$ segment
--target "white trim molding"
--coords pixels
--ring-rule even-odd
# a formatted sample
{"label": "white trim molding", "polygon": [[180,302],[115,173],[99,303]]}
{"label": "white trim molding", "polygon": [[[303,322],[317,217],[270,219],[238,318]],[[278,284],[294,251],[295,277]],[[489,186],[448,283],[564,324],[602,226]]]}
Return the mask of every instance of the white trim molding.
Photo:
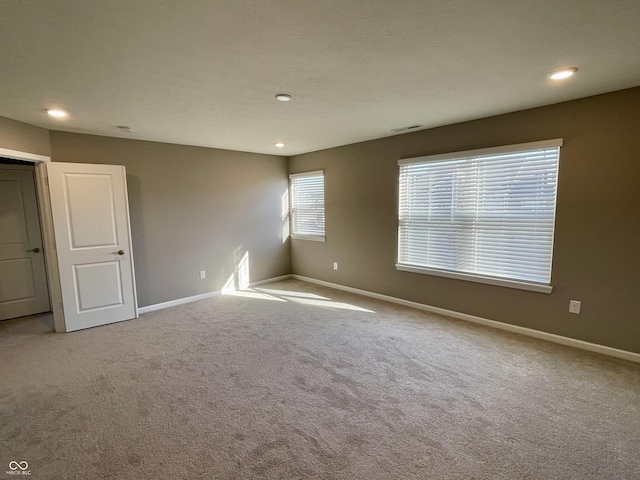
{"label": "white trim molding", "polygon": [[0,157],[8,158],[16,160],[28,161],[41,162],[51,162],[51,157],[47,156],[25,152],[12,150],[10,149],[0,148]]}
{"label": "white trim molding", "polygon": [[181,298],[169,301],[138,308],[138,314],[140,315],[158,310],[164,309],[180,305],[194,302],[214,297],[221,295],[221,291],[215,291],[202,294],[186,297]]}
{"label": "white trim molding", "polygon": [[49,288],[50,303],[54,319],[55,332],[60,333],[66,333],[66,327],[63,304],[59,272],[59,267],[56,246],[48,182],[47,168],[48,162],[43,161],[35,163],[36,183],[38,194],[38,201],[42,230],[42,234],[47,270],[47,277]]}
{"label": "white trim molding", "polygon": [[509,324],[441,308],[402,299],[329,282],[294,274],[290,277],[299,280],[349,292],[401,305],[466,321],[523,335],[559,344],[627,360],[636,363],[640,363],[640,354],[601,345],[519,326]]}
{"label": "white trim molding", "polygon": [[548,294],[552,292],[553,288],[551,285],[540,284],[480,275],[467,273],[448,271],[425,267],[420,267],[402,264],[396,264],[396,269],[401,271],[438,276],[448,278],[477,282],[491,285],[531,291]]}
{"label": "white trim molding", "polygon": [[[324,286],[392,303],[470,322],[555,343],[622,359],[640,364],[640,354],[596,344],[515,325],[508,324],[442,308],[419,303],[329,282],[295,274],[288,274],[251,283],[249,287],[253,287],[285,280],[293,278],[299,280]],[[221,295],[222,291],[215,291],[138,308],[139,315],[158,310],[214,297]]]}
{"label": "white trim molding", "polygon": [[[218,296],[222,294],[222,290],[219,290],[182,298],[138,308],[138,314],[140,315],[151,312],[176,306],[194,302]],[[249,284],[249,288],[274,282],[286,280],[291,278],[290,274],[285,275],[254,282]]]}

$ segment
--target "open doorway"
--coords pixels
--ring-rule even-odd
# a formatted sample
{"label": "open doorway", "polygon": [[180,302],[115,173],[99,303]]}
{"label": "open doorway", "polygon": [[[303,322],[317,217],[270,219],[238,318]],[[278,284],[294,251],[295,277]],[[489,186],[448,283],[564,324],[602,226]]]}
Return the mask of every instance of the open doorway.
{"label": "open doorway", "polygon": [[[41,252],[37,252],[44,258],[45,268],[45,281],[47,288],[47,297],[56,332],[65,332],[64,315],[62,309],[59,278],[57,274],[58,268],[53,231],[50,202],[48,196],[46,166],[52,159],[48,156],[13,150],[0,147],[0,157],[5,165],[20,165],[32,168],[32,176],[35,188],[35,192],[41,237],[41,247],[33,247],[33,249],[40,248]],[[36,252],[27,252],[31,254]]]}
{"label": "open doorway", "polygon": [[[25,176],[35,180],[34,191],[41,230],[41,247],[31,245],[31,241],[21,242],[22,256],[14,260],[27,265],[32,260],[27,254],[44,254],[45,283],[48,287],[48,297],[56,332],[67,332],[137,318],[138,314],[126,182],[125,166],[58,162],[52,164],[50,157],[0,148],[0,157],[9,159],[15,170],[25,171],[25,167],[32,163],[34,171],[27,167]],[[11,284],[12,280],[6,280],[7,291],[16,290],[9,296],[14,301],[30,295],[28,278],[22,292]],[[15,186],[13,195],[2,191],[8,198],[8,205],[24,198]],[[19,215],[9,205],[7,209],[16,219]],[[38,237],[34,235],[26,235],[29,239]],[[17,272],[13,271],[10,276],[15,278]]]}
{"label": "open doorway", "polygon": [[36,189],[35,166],[33,162],[8,158],[0,157],[0,321],[12,319],[50,312],[50,305],[47,272],[45,266],[44,247]]}

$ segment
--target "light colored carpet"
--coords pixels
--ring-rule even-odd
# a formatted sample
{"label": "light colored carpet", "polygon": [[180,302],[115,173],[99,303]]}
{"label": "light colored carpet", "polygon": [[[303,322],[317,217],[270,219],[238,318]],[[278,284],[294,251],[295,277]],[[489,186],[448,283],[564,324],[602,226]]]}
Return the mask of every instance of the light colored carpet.
{"label": "light colored carpet", "polygon": [[69,334],[53,334],[50,316],[43,316],[0,323],[0,476],[4,476],[10,461],[27,461],[33,479],[509,479],[640,479],[640,366],[631,363],[478,326],[290,279],[234,296],[225,296],[147,314],[140,319]]}

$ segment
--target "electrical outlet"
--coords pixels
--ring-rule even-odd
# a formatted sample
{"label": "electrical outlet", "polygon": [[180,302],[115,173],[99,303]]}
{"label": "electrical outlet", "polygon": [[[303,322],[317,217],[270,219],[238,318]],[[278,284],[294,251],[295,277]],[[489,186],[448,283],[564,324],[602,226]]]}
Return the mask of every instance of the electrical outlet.
{"label": "electrical outlet", "polygon": [[569,312],[575,314],[580,314],[581,306],[581,301],[571,300],[569,306]]}
{"label": "electrical outlet", "polygon": [[336,270],[338,269],[338,264],[339,263],[335,262],[333,264],[333,269]]}
{"label": "electrical outlet", "polygon": [[201,270],[200,273],[200,279],[205,279],[206,277],[206,272],[205,270]]}

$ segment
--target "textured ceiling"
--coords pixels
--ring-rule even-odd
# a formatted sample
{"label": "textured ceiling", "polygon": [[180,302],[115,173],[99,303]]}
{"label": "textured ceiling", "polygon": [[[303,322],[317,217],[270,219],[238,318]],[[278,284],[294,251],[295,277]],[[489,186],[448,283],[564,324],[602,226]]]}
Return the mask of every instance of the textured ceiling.
{"label": "textured ceiling", "polygon": [[[52,129],[266,153],[290,155],[392,135],[391,129],[416,124],[431,127],[523,109],[640,85],[640,2],[636,0],[464,0],[272,0],[174,0],[45,1],[1,0],[0,9],[0,115]],[[561,66],[579,66],[579,73],[567,82],[554,84],[546,78],[551,71]],[[46,116],[44,108],[63,107],[71,116],[59,122]],[[273,99],[279,91],[293,94],[293,100],[284,104]],[[117,125],[130,125],[134,133],[118,132]],[[273,147],[276,140],[286,142],[284,150]]]}

